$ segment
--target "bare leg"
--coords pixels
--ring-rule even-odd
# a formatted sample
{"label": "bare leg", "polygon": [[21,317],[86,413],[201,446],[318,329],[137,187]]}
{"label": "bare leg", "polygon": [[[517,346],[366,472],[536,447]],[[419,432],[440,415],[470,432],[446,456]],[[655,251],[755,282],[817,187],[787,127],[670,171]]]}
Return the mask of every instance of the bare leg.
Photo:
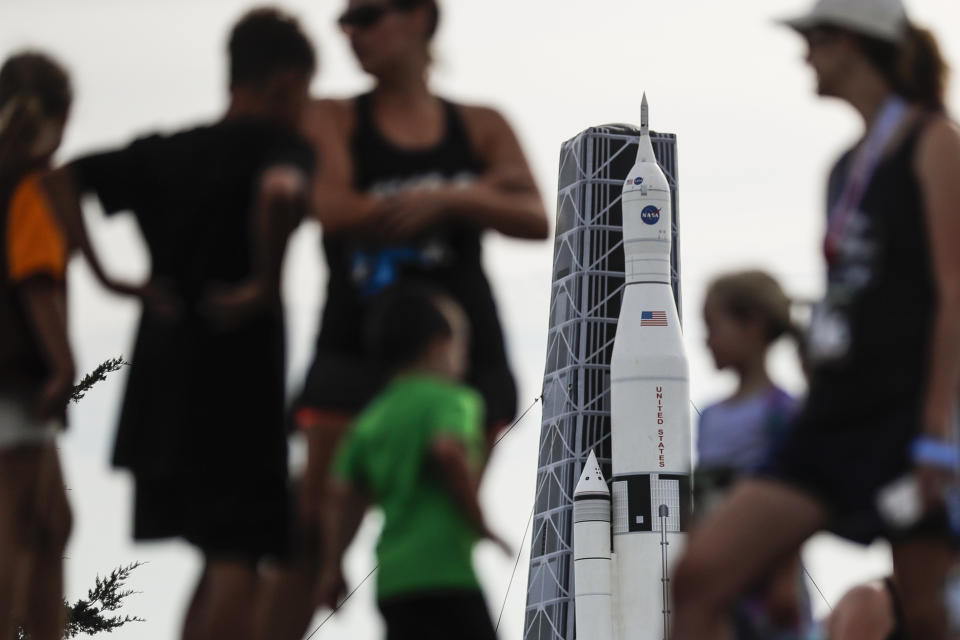
{"label": "bare leg", "polygon": [[36,482],[36,471],[39,457],[34,450],[17,449],[0,452],[0,638],[13,638],[16,625],[24,613],[25,596],[23,587],[26,575],[28,550],[25,544],[30,534],[24,530],[30,528],[28,505]]}
{"label": "bare leg", "polygon": [[63,604],[63,556],[72,525],[72,520],[57,453],[54,445],[47,445],[41,452],[38,487],[33,511],[36,524],[30,546],[31,562],[27,582],[28,605],[24,625],[30,637],[36,640],[58,640],[62,639],[65,622]]}
{"label": "bare leg", "polygon": [[317,563],[320,554],[318,542],[319,537],[318,528],[315,523],[307,523],[301,520],[297,525],[295,554],[288,565],[267,567],[261,573],[261,594],[255,621],[255,638],[260,639],[296,640],[304,636],[314,613],[314,595],[319,568]]}
{"label": "bare leg", "polygon": [[196,586],[184,620],[182,632],[182,640],[203,640],[203,634],[206,627],[206,619],[204,618],[207,608],[207,602],[208,584],[206,566]]}
{"label": "bare leg", "polygon": [[802,565],[800,553],[796,552],[773,568],[768,578],[764,601],[767,613],[771,622],[780,630],[796,630],[800,623],[800,608],[801,596],[800,592]]}
{"label": "bare leg", "polygon": [[298,505],[297,530],[294,537],[295,548],[291,560],[287,565],[269,567],[263,571],[261,596],[255,622],[255,637],[259,640],[298,640],[304,636],[315,611],[314,593],[319,572],[320,513],[325,500],[329,470],[337,444],[350,423],[350,416],[326,412],[310,419],[300,419],[298,425],[306,435],[308,451],[307,469],[298,486]]}
{"label": "bare leg", "polygon": [[894,572],[903,608],[906,637],[912,640],[948,640],[947,616],[943,600],[943,587],[953,558],[947,541],[929,537],[900,542],[893,545]]}
{"label": "bare leg", "polygon": [[255,566],[249,563],[208,559],[200,585],[197,591],[188,616],[196,623],[194,628],[184,628],[183,640],[248,640],[252,637],[253,612],[257,597],[257,575]]}
{"label": "bare leg", "polygon": [[778,563],[798,550],[802,542],[824,525],[827,517],[824,507],[805,494],[778,483],[759,480],[748,480],[737,485],[730,496],[703,524],[692,537],[689,547],[678,568],[674,582],[676,611],[672,640],[722,640],[729,637],[728,611],[736,597]]}
{"label": "bare leg", "polygon": [[894,631],[895,621],[893,610],[893,603],[885,585],[880,581],[854,587],[843,596],[829,617],[827,625],[830,640],[885,640]]}

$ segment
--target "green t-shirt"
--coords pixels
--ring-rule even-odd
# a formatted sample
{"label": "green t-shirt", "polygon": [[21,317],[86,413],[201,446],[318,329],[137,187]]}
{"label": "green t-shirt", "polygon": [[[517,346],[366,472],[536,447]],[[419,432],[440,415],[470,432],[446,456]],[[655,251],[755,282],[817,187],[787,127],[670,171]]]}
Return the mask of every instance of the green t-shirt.
{"label": "green t-shirt", "polygon": [[478,589],[479,585],[472,565],[472,548],[477,539],[477,533],[429,457],[431,444],[437,436],[452,436],[463,441],[471,464],[479,471],[485,454],[483,431],[483,400],[474,390],[441,378],[425,375],[399,376],[360,414],[344,438],[335,457],[333,473],[336,478],[354,485],[383,509],[385,522],[377,548],[379,570],[377,594],[380,599],[420,591],[450,588]]}

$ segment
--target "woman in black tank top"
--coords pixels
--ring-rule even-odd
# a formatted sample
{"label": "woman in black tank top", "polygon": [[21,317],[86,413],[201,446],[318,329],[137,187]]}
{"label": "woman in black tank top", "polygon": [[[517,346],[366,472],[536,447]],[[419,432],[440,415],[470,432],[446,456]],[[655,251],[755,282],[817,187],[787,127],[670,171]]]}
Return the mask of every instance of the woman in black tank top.
{"label": "woman in black tank top", "polygon": [[[369,303],[382,291],[402,278],[426,281],[450,294],[465,310],[470,318],[472,332],[469,382],[484,394],[489,425],[498,427],[512,419],[517,404],[494,299],[481,265],[481,235],[484,228],[476,222],[448,219],[410,230],[376,236],[349,232],[324,234],[324,248],[329,270],[328,292],[317,345],[317,355],[300,403],[329,410],[337,408],[350,412],[360,409],[383,382],[384,376],[375,363],[367,365],[364,359],[363,322]],[[354,101],[354,129],[349,143],[354,171],[353,187],[360,193],[382,200],[386,208],[395,199],[398,204],[415,192],[418,200],[427,200],[441,189],[469,189],[483,176],[488,164],[474,151],[463,119],[457,106],[442,100],[442,137],[435,145],[407,150],[392,143],[379,130],[373,113],[374,94],[364,94]],[[343,377],[342,367],[335,365],[354,358],[370,369],[367,375]],[[393,213],[386,217],[385,224],[404,224],[403,216]]]}
{"label": "woman in black tank top", "polygon": [[317,187],[319,216],[324,230],[324,247],[330,274],[315,358],[298,404],[297,421],[302,427],[344,419],[356,413],[381,387],[385,373],[365,359],[362,337],[363,316],[372,297],[401,278],[423,280],[447,292],[465,308],[472,323],[471,370],[466,380],[479,389],[487,404],[487,423],[494,432],[512,419],[516,411],[516,394],[494,300],[481,264],[481,234],[489,228],[517,237],[544,238],[548,232],[544,207],[516,138],[501,116],[490,109],[456,105],[432,94],[428,88],[429,46],[439,15],[433,0],[351,0],[340,22],[362,68],[376,79],[374,91],[349,101],[318,101],[308,123],[323,160]]}
{"label": "woman in black tank top", "polygon": [[[720,640],[726,629],[729,604],[781,558],[794,551],[812,534],[826,527],[854,541],[868,542],[881,535],[891,542],[908,639],[947,640],[941,593],[951,553],[942,497],[957,451],[953,436],[953,412],[960,379],[960,207],[960,133],[943,112],[943,63],[931,34],[909,23],[899,0],[865,3],[852,0],[823,0],[807,15],[789,23],[805,36],[821,95],[842,98],[859,112],[868,128],[864,140],[839,161],[830,177],[825,254],[828,266],[826,294],[814,313],[807,349],[813,370],[807,403],[762,476],[743,482],[694,537],[676,573],[674,640]],[[918,521],[895,528],[890,517],[881,517],[884,488],[910,473],[917,479],[926,515]]]}
{"label": "woman in black tank top", "polygon": [[275,614],[268,617],[269,638],[301,638],[310,618],[316,568],[311,566],[319,508],[331,453],[349,420],[378,392],[388,373],[365,357],[362,332],[366,310],[373,296],[399,279],[418,279],[446,292],[464,307],[472,324],[471,365],[466,380],[484,396],[489,440],[516,415],[517,403],[515,383],[507,361],[502,330],[490,287],[481,265],[481,236],[487,229],[520,238],[545,239],[549,230],[545,209],[516,136],[501,115],[492,109],[454,104],[434,95],[429,88],[430,45],[440,14],[435,0],[349,0],[339,22],[362,69],[376,80],[372,92],[350,100],[317,100],[313,105],[304,127],[319,151],[315,204],[322,227],[329,278],[314,360],[294,412],[294,423],[306,434],[309,461],[299,489],[302,544],[300,570],[285,573],[273,594]]}

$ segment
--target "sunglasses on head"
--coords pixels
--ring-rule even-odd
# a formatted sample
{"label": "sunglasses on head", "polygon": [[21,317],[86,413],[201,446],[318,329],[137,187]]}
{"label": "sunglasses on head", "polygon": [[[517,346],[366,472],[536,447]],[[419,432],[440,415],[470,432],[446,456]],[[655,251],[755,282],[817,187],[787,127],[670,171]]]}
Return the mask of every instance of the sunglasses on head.
{"label": "sunglasses on head", "polygon": [[361,4],[344,12],[337,21],[341,28],[353,27],[360,28],[368,28],[375,25],[388,13],[392,11],[406,11],[411,9],[417,4],[417,0],[396,0],[383,4]]}

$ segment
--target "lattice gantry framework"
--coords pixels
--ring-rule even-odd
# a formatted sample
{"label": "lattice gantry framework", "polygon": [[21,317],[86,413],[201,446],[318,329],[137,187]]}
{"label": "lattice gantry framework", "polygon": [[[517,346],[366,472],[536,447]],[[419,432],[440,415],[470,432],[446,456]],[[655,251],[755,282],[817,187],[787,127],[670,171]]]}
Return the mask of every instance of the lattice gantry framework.
{"label": "lattice gantry framework", "polygon": [[[562,145],[561,151],[554,261],[536,498],[524,633],[524,640],[571,640],[575,639],[572,546],[572,492],[590,451],[595,450],[606,477],[610,478],[610,384],[609,367],[624,281],[624,262],[620,200],[623,183],[635,159],[638,130],[623,124],[590,128]],[[670,184],[673,201],[673,252],[671,258],[673,291],[680,310],[678,176],[675,134],[652,134],[656,156]]]}

